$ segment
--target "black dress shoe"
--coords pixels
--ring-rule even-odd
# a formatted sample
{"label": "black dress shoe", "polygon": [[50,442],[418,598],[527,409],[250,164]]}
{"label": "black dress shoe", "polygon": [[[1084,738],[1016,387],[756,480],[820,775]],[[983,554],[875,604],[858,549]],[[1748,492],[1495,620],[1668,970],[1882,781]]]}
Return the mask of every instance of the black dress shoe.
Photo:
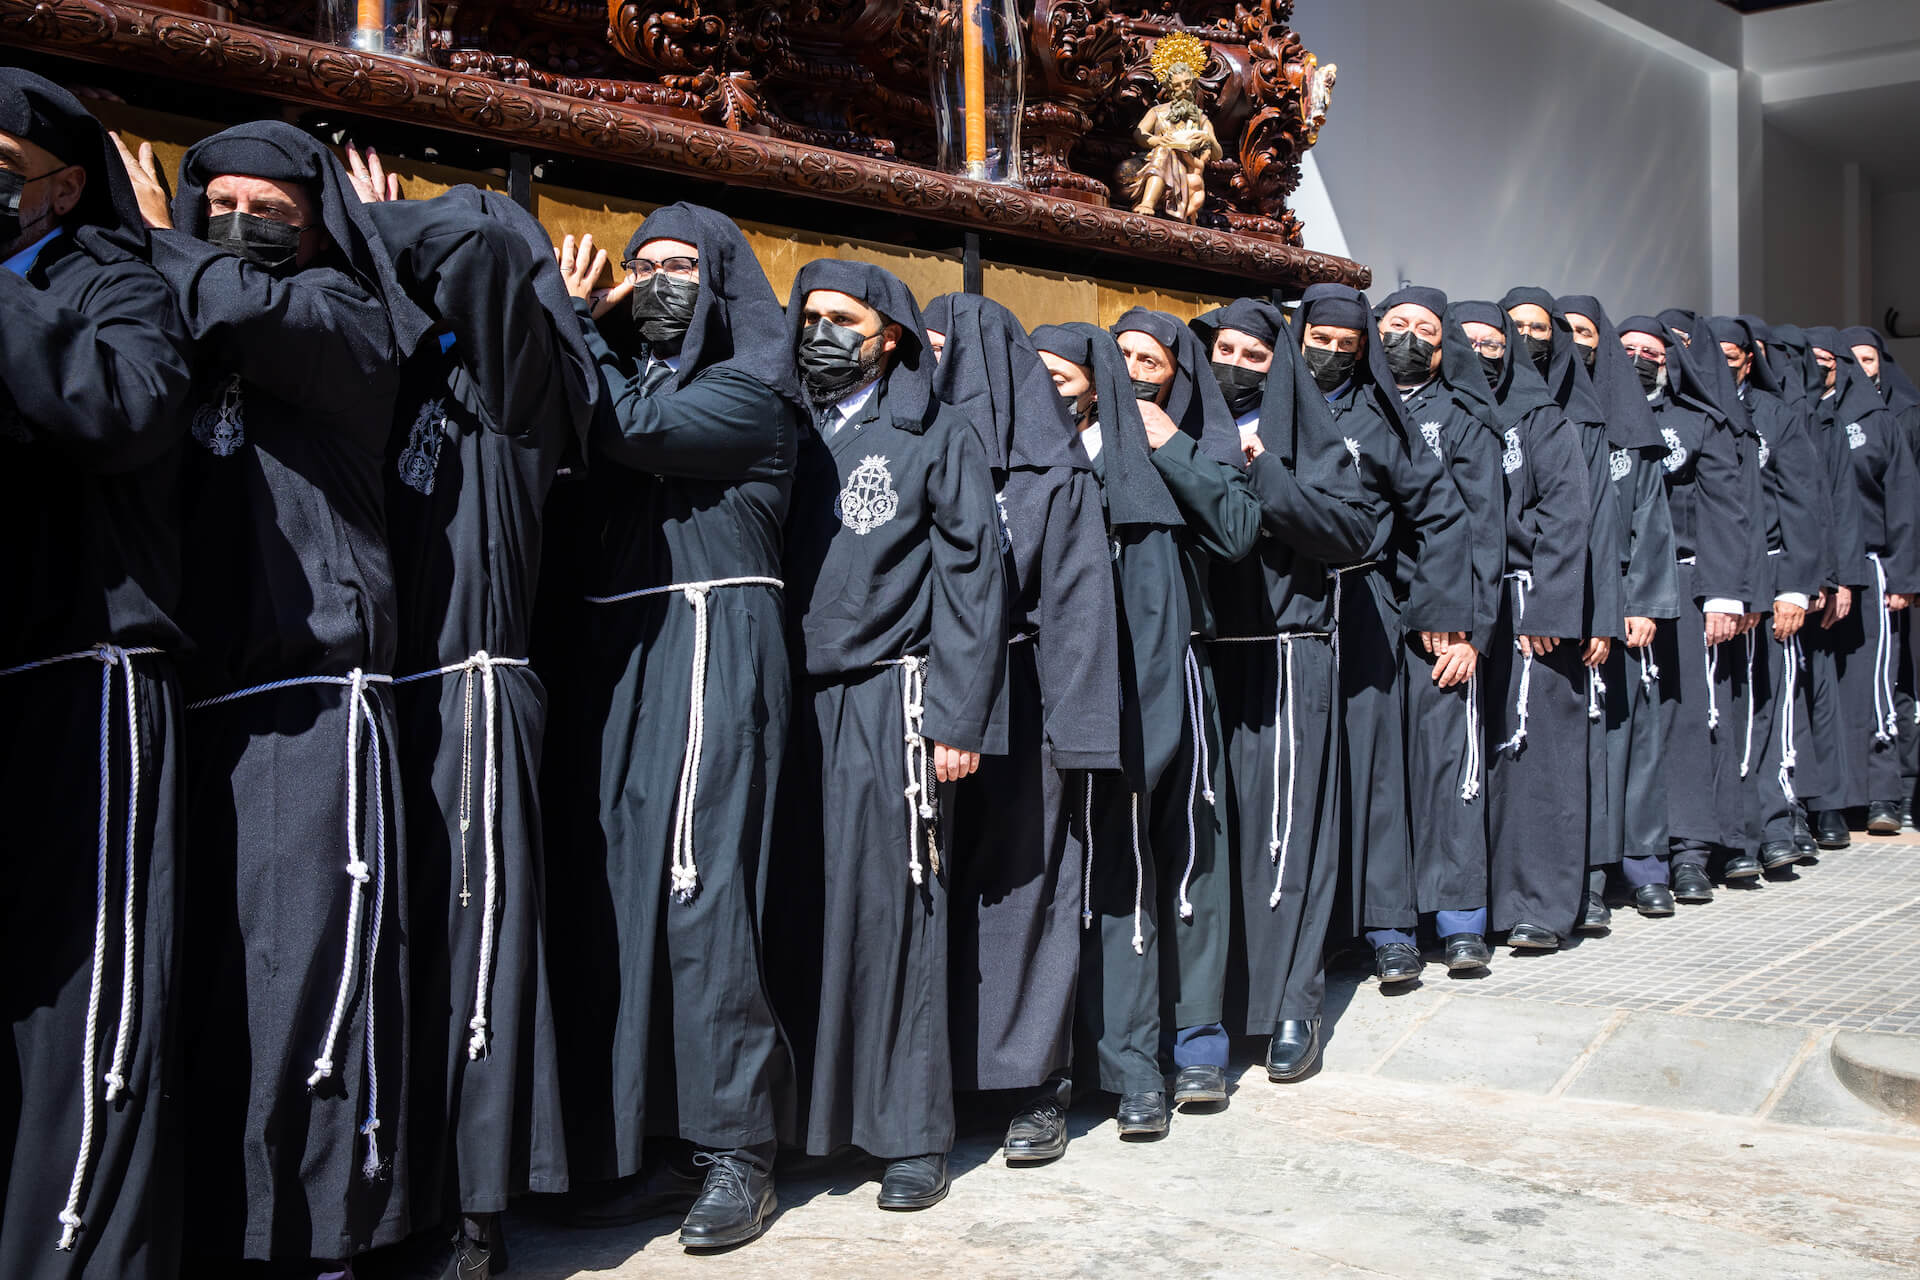
{"label": "black dress shoe", "polygon": [[771,1173],[731,1154],[700,1152],[694,1155],[694,1162],[707,1168],[703,1190],[686,1216],[679,1234],[679,1243],[687,1249],[717,1249],[743,1244],[760,1236],[777,1204]]}
{"label": "black dress shoe", "polygon": [[1760,862],[1755,855],[1742,850],[1730,854],[1724,864],[1721,875],[1725,881],[1759,876],[1762,870]]}
{"label": "black dress shoe", "polygon": [[1675,896],[1667,886],[1652,884],[1637,887],[1633,893],[1633,904],[1641,915],[1648,917],[1664,917],[1675,915]]}
{"label": "black dress shoe", "polygon": [[1266,1066],[1269,1081],[1283,1083],[1299,1079],[1311,1069],[1317,1059],[1320,1048],[1319,1034],[1320,1020],[1316,1018],[1307,1020],[1287,1019],[1278,1022],[1269,1043]]}
{"label": "black dress shoe", "polygon": [[1556,933],[1536,925],[1522,923],[1514,925],[1508,932],[1507,945],[1514,950],[1557,950],[1561,945],[1561,939]]}
{"label": "black dress shoe", "polygon": [[1774,840],[1763,844],[1758,855],[1763,869],[1769,872],[1783,869],[1797,863],[1801,856],[1801,851],[1790,841]]}
{"label": "black dress shoe", "polygon": [[1713,901],[1714,893],[1711,881],[1704,869],[1694,864],[1680,864],[1672,867],[1671,876],[1673,895],[1677,901],[1685,903],[1705,903]]}
{"label": "black dress shoe", "polygon": [[1451,971],[1468,971],[1488,968],[1492,956],[1491,950],[1481,935],[1470,933],[1463,933],[1448,936],[1442,940],[1447,968]]}
{"label": "black dress shoe", "polygon": [[1804,856],[1814,855],[1818,847],[1804,813],[1796,809],[1791,816],[1791,838],[1793,846]]}
{"label": "black dress shoe", "polygon": [[1124,1094],[1121,1098],[1116,1112],[1119,1134],[1123,1139],[1156,1139],[1166,1136],[1170,1125],[1170,1113],[1166,1094],[1161,1091]]}
{"label": "black dress shoe", "polygon": [[1585,908],[1576,928],[1583,931],[1593,931],[1609,928],[1611,921],[1611,912],[1599,894],[1590,892],[1586,895]]}
{"label": "black dress shoe", "polygon": [[1847,848],[1850,843],[1850,832],[1844,814],[1838,810],[1817,811],[1813,816],[1813,826],[1817,848],[1833,850]]}
{"label": "black dress shoe", "polygon": [[1895,835],[1900,832],[1902,824],[1899,806],[1896,802],[1886,801],[1875,801],[1868,804],[1867,829],[1873,835]]}
{"label": "black dress shoe", "polygon": [[1004,1146],[1005,1160],[1011,1166],[1042,1164],[1057,1159],[1064,1154],[1067,1144],[1065,1119],[1068,1089],[1065,1081],[1051,1082],[1024,1107],[1010,1122]]}
{"label": "black dress shoe", "polygon": [[1175,1078],[1173,1102],[1176,1106],[1185,1107],[1192,1105],[1218,1105],[1227,1103],[1227,1092],[1223,1068],[1202,1064],[1183,1068]]}
{"label": "black dress shoe", "polygon": [[491,1254],[484,1241],[463,1230],[455,1239],[453,1253],[442,1275],[442,1280],[491,1280],[493,1273]]}
{"label": "black dress shoe", "polygon": [[878,1208],[895,1211],[914,1211],[928,1208],[944,1199],[950,1191],[946,1153],[935,1153],[891,1161],[884,1171],[877,1200]]}
{"label": "black dress shoe", "polygon": [[1395,942],[1379,947],[1375,954],[1375,973],[1380,983],[1387,984],[1410,981],[1419,978],[1423,969],[1423,962],[1416,948],[1406,944]]}

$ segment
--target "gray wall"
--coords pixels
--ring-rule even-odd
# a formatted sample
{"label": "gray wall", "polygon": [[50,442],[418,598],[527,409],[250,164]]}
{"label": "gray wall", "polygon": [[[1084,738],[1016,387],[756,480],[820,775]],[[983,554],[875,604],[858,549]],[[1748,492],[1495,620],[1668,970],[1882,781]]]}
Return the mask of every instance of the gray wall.
{"label": "gray wall", "polygon": [[1764,219],[1767,249],[1764,300],[1767,315],[1777,321],[1805,325],[1854,323],[1858,317],[1846,315],[1842,250],[1843,220],[1842,165],[1791,135],[1771,125],[1766,130]]}
{"label": "gray wall", "polygon": [[[1707,74],[1604,25],[1571,6],[1537,0],[1299,0],[1293,22],[1309,50],[1341,67],[1332,109],[1313,154],[1351,256],[1374,267],[1376,297],[1403,278],[1440,287],[1456,297],[1497,297],[1514,284],[1538,284],[1558,292],[1595,292],[1616,316],[1674,305],[1704,308],[1710,297]],[[1320,247],[1310,222],[1306,244]]]}

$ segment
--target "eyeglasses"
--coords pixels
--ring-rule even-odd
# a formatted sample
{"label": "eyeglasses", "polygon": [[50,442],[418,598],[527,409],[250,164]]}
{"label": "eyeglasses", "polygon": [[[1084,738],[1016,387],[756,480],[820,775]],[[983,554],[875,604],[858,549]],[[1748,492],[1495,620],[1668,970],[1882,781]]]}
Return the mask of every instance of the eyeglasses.
{"label": "eyeglasses", "polygon": [[676,256],[657,261],[641,258],[628,259],[622,264],[633,284],[644,284],[660,270],[674,277],[698,279],[698,257]]}
{"label": "eyeglasses", "polygon": [[1496,339],[1484,338],[1471,341],[1471,347],[1477,354],[1492,358],[1498,358],[1504,356],[1506,349],[1506,345],[1503,339]]}

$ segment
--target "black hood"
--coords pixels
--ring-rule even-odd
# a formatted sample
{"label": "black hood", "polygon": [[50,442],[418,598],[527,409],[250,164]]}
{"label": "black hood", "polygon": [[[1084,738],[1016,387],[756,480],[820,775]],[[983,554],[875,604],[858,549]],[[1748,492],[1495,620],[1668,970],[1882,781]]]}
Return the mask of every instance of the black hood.
{"label": "black hood", "polygon": [[[1450,304],[1443,327],[1442,376],[1448,384],[1478,404],[1483,420],[1502,433],[1514,428],[1530,414],[1555,403],[1524,350],[1511,317],[1494,302],[1475,300]],[[1462,326],[1469,321],[1502,328],[1507,347],[1496,380],[1489,382],[1479,355],[1473,350]]]}
{"label": "black hood", "polygon": [[101,262],[146,257],[149,234],[125,167],[105,129],[71,93],[43,77],[17,67],[0,67],[0,130],[38,145],[68,164],[80,166],[87,175],[82,198],[61,222],[90,256]]}
{"label": "black hood", "polygon": [[1235,422],[1210,368],[1210,354],[1191,327],[1168,313],[1136,307],[1125,313],[1109,330],[1114,336],[1134,330],[1154,339],[1173,356],[1174,374],[1164,411],[1182,432],[1193,438],[1199,451],[1223,463],[1240,466],[1244,459]]}
{"label": "black hood", "polygon": [[[1886,403],[1879,390],[1865,374],[1852,354],[1852,346],[1841,331],[1832,327],[1814,327],[1806,331],[1810,346],[1831,352],[1837,362],[1834,422],[1857,422],[1876,410],[1886,409]],[[1823,389],[1810,392],[1816,401],[1825,393]]]}
{"label": "black hood", "polygon": [[1075,429],[1066,416],[1050,376],[1024,328],[1006,307],[978,295],[957,293],[935,297],[922,316],[927,328],[945,334],[945,344],[933,377],[934,394],[972,419],[995,471],[1089,465],[1083,451],[1074,446]]}
{"label": "black hood", "polygon": [[1096,325],[1077,322],[1037,327],[1031,335],[1035,350],[1048,352],[1091,371],[1102,441],[1101,465],[1109,520],[1113,526],[1148,525],[1177,528],[1185,523],[1151,459],[1151,450],[1123,357],[1112,335]]}
{"label": "black hood", "polygon": [[172,207],[174,230],[204,240],[208,222],[205,192],[208,183],[221,175],[240,175],[302,185],[314,196],[323,227],[332,243],[331,258],[386,306],[400,355],[410,356],[433,323],[410,299],[396,279],[391,260],[369,210],[354,192],[345,169],[326,146],[287,123],[268,120],[238,125],[202,140],[186,151]]}
{"label": "black hood", "polygon": [[1548,314],[1551,328],[1549,367],[1543,379],[1549,394],[1573,422],[1584,427],[1606,429],[1608,425],[1607,405],[1598,392],[1579,353],[1565,314],[1552,294],[1538,287],[1524,286],[1512,289],[1498,304],[1503,313],[1528,304],[1539,306]]}
{"label": "black hood", "polygon": [[682,202],[656,209],[644,221],[627,244],[623,259],[631,259],[645,243],[658,239],[679,240],[696,246],[699,258],[699,290],[691,322],[681,345],[673,387],[679,390],[705,369],[724,365],[751,376],[797,406],[802,404],[792,339],[778,301],[755,254],[734,221],[707,207]]}
{"label": "black hood", "polygon": [[1643,449],[1666,447],[1636,372],[1620,346],[1620,330],[1611,321],[1602,304],[1593,295],[1569,295],[1556,299],[1556,308],[1561,316],[1578,314],[1592,322],[1598,333],[1599,341],[1591,381],[1606,417],[1609,444],[1614,448]]}
{"label": "black hood", "polygon": [[932,392],[933,357],[928,344],[921,313],[912,293],[899,278],[881,267],[851,260],[823,259],[806,264],[796,276],[787,309],[786,351],[796,350],[804,328],[804,309],[807,296],[815,290],[831,290],[852,296],[879,311],[886,322],[899,325],[903,331],[882,380],[888,413],[894,425],[920,434],[932,422],[942,402]]}

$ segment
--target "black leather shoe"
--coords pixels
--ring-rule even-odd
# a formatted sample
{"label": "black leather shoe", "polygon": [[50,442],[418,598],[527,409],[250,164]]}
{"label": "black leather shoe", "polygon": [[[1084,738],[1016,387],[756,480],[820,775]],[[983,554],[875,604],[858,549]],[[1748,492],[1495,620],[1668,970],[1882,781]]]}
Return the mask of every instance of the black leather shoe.
{"label": "black leather shoe", "polygon": [[1276,1084],[1298,1080],[1309,1071],[1317,1059],[1320,1047],[1319,1035],[1320,1019],[1307,1020],[1289,1019],[1278,1021],[1269,1043],[1266,1064],[1268,1079]]}
{"label": "black leather shoe", "polygon": [[1799,861],[1801,854],[1798,848],[1790,841],[1775,840],[1764,843],[1760,849],[1759,858],[1762,868],[1769,872],[1780,870],[1793,865]]}
{"label": "black leather shoe", "polygon": [[1796,809],[1791,816],[1791,837],[1793,846],[1804,856],[1814,855],[1818,847],[1804,813]]}
{"label": "black leather shoe", "polygon": [[743,1244],[760,1236],[777,1204],[772,1175],[731,1154],[698,1152],[693,1162],[707,1169],[703,1190],[684,1219],[679,1235],[679,1243],[687,1249],[717,1249]]}
{"label": "black leather shoe", "polygon": [[1847,848],[1850,843],[1850,832],[1844,814],[1838,810],[1825,810],[1813,814],[1813,826],[1817,848],[1831,850]]}
{"label": "black leather shoe", "polygon": [[1561,938],[1552,931],[1536,925],[1521,923],[1514,926],[1508,932],[1507,945],[1514,950],[1557,950],[1561,945]]}
{"label": "black leather shoe", "polygon": [[1009,1166],[1040,1164],[1057,1159],[1066,1151],[1067,1135],[1065,1121],[1068,1092],[1066,1081],[1051,1082],[1016,1114],[1010,1123],[1004,1146],[1005,1159]]}
{"label": "black leather shoe", "polygon": [[1611,923],[1611,912],[1599,894],[1590,892],[1586,895],[1585,908],[1577,926],[1581,931],[1595,931],[1608,928]]}
{"label": "black leather shoe", "polygon": [[1889,801],[1874,801],[1868,805],[1867,828],[1869,833],[1877,835],[1895,835],[1900,832],[1902,824],[1898,803]]}
{"label": "black leather shoe", "polygon": [[1123,1139],[1157,1139],[1166,1136],[1170,1125],[1170,1113],[1166,1094],[1161,1091],[1124,1094],[1121,1098],[1116,1112],[1119,1134]]}
{"label": "black leather shoe", "polygon": [[490,1280],[495,1273],[492,1266],[492,1256],[483,1239],[462,1230],[454,1241],[453,1253],[442,1275],[442,1280]]}
{"label": "black leather shoe", "polygon": [[1493,955],[1482,936],[1469,933],[1448,936],[1442,940],[1448,971],[1467,971],[1487,968]]}
{"label": "black leather shoe", "polygon": [[1675,914],[1675,896],[1668,887],[1656,884],[1637,887],[1633,893],[1633,902],[1636,909],[1641,915],[1648,917],[1667,917]]}
{"label": "black leather shoe", "polygon": [[1379,947],[1375,954],[1375,970],[1377,978],[1383,985],[1409,981],[1419,978],[1423,969],[1423,962],[1417,950],[1410,945],[1395,942]]}
{"label": "black leather shoe", "polygon": [[1761,874],[1761,863],[1755,855],[1741,850],[1729,855],[1722,869],[1722,879],[1727,880],[1756,877]]}
{"label": "black leather shoe", "polygon": [[946,1198],[950,1186],[945,1152],[893,1160],[884,1171],[877,1201],[878,1208],[895,1211],[916,1211],[930,1207]]}
{"label": "black leather shoe", "polygon": [[1680,903],[1705,903],[1713,901],[1714,893],[1711,881],[1703,868],[1693,864],[1681,864],[1672,866],[1671,877],[1673,896]]}
{"label": "black leather shoe", "polygon": [[1173,1104],[1183,1108],[1192,1105],[1223,1105],[1228,1101],[1223,1068],[1203,1064],[1183,1068],[1175,1078]]}

